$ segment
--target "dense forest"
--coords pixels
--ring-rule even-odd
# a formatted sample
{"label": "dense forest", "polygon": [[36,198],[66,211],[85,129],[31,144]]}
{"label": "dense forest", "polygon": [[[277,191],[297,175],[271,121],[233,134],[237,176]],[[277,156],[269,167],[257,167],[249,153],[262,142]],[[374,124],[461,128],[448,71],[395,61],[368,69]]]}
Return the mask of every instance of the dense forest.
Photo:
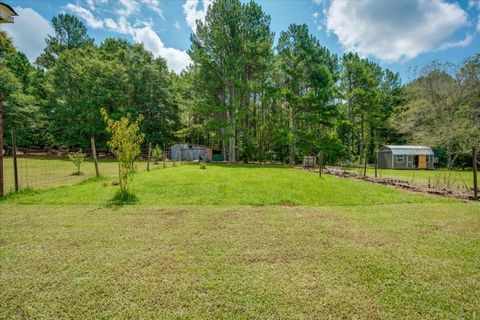
{"label": "dense forest", "polygon": [[194,63],[179,75],[168,70],[165,60],[154,56],[141,45],[118,39],[108,39],[97,45],[88,34],[85,25],[73,15],[61,14],[52,19],[55,35],[47,37],[45,50],[32,65],[22,52],[17,51],[6,33],[0,31],[0,91],[4,93],[5,123],[4,135],[8,146],[10,129],[16,130],[17,143],[20,147],[89,148],[90,137],[94,137],[101,148],[106,147],[107,135],[100,111],[103,107],[114,119],[128,113],[134,117],[144,115],[141,127],[146,143],[158,144],[165,147],[177,141],[211,145],[229,161],[272,161],[290,163],[298,162],[305,155],[313,155],[323,150],[327,163],[344,162],[354,163],[373,162],[376,150],[383,144],[425,144],[437,149],[448,166],[466,164],[472,145],[480,146],[480,53],[458,64],[433,62],[416,70],[417,79],[407,84],[402,83],[399,75],[353,53],[337,56],[321,45],[305,25],[292,24],[276,38],[270,28],[270,18],[255,1],[243,4],[238,0],[217,0],[210,6],[204,22],[198,20],[196,31],[191,37],[190,57]]}

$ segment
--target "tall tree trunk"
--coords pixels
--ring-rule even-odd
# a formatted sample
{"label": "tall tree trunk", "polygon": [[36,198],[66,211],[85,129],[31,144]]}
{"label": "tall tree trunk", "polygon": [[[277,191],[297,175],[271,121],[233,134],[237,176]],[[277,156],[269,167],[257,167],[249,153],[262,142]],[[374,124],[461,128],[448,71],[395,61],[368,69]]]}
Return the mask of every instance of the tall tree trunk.
{"label": "tall tree trunk", "polygon": [[229,161],[231,162],[235,162],[236,160],[236,124],[237,118],[236,120],[235,103],[235,98],[234,89],[232,85],[230,88],[230,108],[229,121],[228,121],[230,126],[229,143]]}
{"label": "tall tree trunk", "polygon": [[369,160],[373,160],[376,147],[376,143],[375,141],[376,139],[375,130],[373,126],[374,125],[370,125],[370,131],[369,153],[368,158]]}
{"label": "tall tree trunk", "polygon": [[348,158],[349,162],[352,162],[353,150],[353,132],[354,128],[353,127],[354,123],[353,110],[353,104],[350,95],[353,89],[352,81],[351,77],[351,73],[349,73],[348,76],[349,85],[348,90],[348,95],[347,93],[348,99],[348,116],[350,123],[350,125],[348,137]]}
{"label": "tall tree trunk", "polygon": [[[228,160],[227,159],[226,148],[226,133],[225,126],[227,122],[227,118],[228,116],[225,111],[221,116],[222,118],[222,122],[221,120],[222,125],[221,132],[221,149],[223,160],[224,161]],[[226,100],[225,87],[223,84],[222,89],[221,95],[222,103],[222,107],[226,107]]]}
{"label": "tall tree trunk", "polygon": [[297,138],[296,133],[297,129],[296,112],[296,105],[292,106],[292,110],[291,129],[291,133],[293,137],[291,144],[290,153],[290,164],[293,165],[296,163],[297,142]]}
{"label": "tall tree trunk", "polygon": [[366,161],[364,152],[365,146],[365,134],[364,130],[365,124],[364,126],[365,119],[364,121],[365,116],[363,111],[361,114],[361,126],[360,131],[361,129],[360,136],[360,151],[359,149],[360,157],[360,164],[361,164],[365,163],[362,161]]}

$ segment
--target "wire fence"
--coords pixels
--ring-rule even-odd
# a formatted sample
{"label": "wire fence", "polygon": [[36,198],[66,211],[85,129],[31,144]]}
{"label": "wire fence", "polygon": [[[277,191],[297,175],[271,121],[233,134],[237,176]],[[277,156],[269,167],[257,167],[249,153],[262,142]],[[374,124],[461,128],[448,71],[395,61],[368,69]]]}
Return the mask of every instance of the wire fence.
{"label": "wire fence", "polygon": [[[41,156],[21,155],[17,157],[17,166],[18,188],[20,190],[29,188],[34,189],[38,189],[70,185],[78,183],[96,176],[95,165],[92,157],[85,160],[81,165],[80,170],[80,174],[77,174],[77,168],[67,156]],[[12,155],[4,158],[4,189],[6,193],[15,191],[14,164]],[[103,158],[98,160],[99,171],[100,175],[112,177],[118,175],[118,164],[113,158]],[[137,167],[139,172],[147,170],[147,161],[141,160],[137,162]]]}

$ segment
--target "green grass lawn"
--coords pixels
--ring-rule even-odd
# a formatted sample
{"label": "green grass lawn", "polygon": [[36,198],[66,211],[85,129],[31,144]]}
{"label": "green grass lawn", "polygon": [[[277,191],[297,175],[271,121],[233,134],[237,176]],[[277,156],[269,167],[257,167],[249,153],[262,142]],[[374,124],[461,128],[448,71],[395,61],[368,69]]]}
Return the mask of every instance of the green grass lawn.
{"label": "green grass lawn", "polygon": [[451,203],[447,204],[408,204],[342,207],[226,206],[125,206],[114,209],[93,205],[42,206],[38,205],[3,205],[1,213],[1,231],[0,318],[7,319],[59,318],[112,319],[182,318],[195,319],[225,318],[234,319],[296,318],[372,319],[475,319],[480,312],[480,208],[478,204]]}
{"label": "green grass lawn", "polygon": [[[58,158],[25,157],[18,157],[17,161],[19,184],[20,188],[47,188],[65,185],[69,185],[74,184],[95,176],[94,161],[87,160],[81,166],[82,175],[74,175],[76,168],[68,158]],[[12,157],[4,157],[4,175],[5,191],[11,191],[14,189],[14,180],[13,161]],[[109,176],[115,175],[119,172],[116,162],[109,160],[101,160],[99,163],[99,170],[102,175]],[[138,163],[139,172],[146,170],[146,162]]]}
{"label": "green grass lawn", "polygon": [[321,180],[316,174],[285,167],[210,165],[204,171],[197,165],[179,165],[137,173],[131,188],[136,196],[136,206],[111,203],[118,187],[110,185],[114,177],[85,181],[78,184],[10,195],[0,203],[0,319],[65,318],[100,319],[196,319],[215,318],[242,319],[289,318],[340,319],[476,319],[480,311],[480,203],[468,203],[407,192],[389,187],[324,175]]}
{"label": "green grass lawn", "polygon": [[[393,188],[325,175],[321,178],[314,174],[286,167],[241,165],[209,165],[204,171],[197,165],[180,165],[163,169],[158,168],[149,172],[137,173],[130,190],[136,195],[136,204],[174,205],[178,204],[201,205],[355,205],[442,202],[450,202],[454,200],[437,198],[406,192]],[[118,186],[112,186],[111,182],[116,178],[111,177],[100,180],[89,180],[73,186],[66,186],[40,191],[31,191],[10,196],[3,202],[10,203],[35,204],[109,204],[118,190]]]}
{"label": "green grass lawn", "polygon": [[[472,171],[446,170],[404,170],[382,169],[378,169],[377,173],[378,177],[385,177],[407,181],[417,185],[426,186],[430,183],[431,186],[444,187],[465,191],[466,189],[465,184],[469,187],[473,188],[473,175]],[[374,168],[367,168],[367,176],[374,177]],[[354,173],[363,174],[363,169],[355,168],[357,169],[349,169],[349,171]]]}

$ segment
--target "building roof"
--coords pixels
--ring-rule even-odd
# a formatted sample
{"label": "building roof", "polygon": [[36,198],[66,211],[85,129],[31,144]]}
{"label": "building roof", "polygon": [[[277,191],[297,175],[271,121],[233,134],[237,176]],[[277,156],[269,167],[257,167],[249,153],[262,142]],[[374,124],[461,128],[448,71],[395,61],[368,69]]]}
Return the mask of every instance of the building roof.
{"label": "building roof", "polygon": [[13,16],[18,16],[18,15],[12,7],[6,3],[0,2],[0,23],[13,23]]}
{"label": "building roof", "polygon": [[434,153],[430,147],[422,146],[413,146],[393,145],[385,145],[384,148],[388,148],[392,153],[394,155],[434,155]]}

